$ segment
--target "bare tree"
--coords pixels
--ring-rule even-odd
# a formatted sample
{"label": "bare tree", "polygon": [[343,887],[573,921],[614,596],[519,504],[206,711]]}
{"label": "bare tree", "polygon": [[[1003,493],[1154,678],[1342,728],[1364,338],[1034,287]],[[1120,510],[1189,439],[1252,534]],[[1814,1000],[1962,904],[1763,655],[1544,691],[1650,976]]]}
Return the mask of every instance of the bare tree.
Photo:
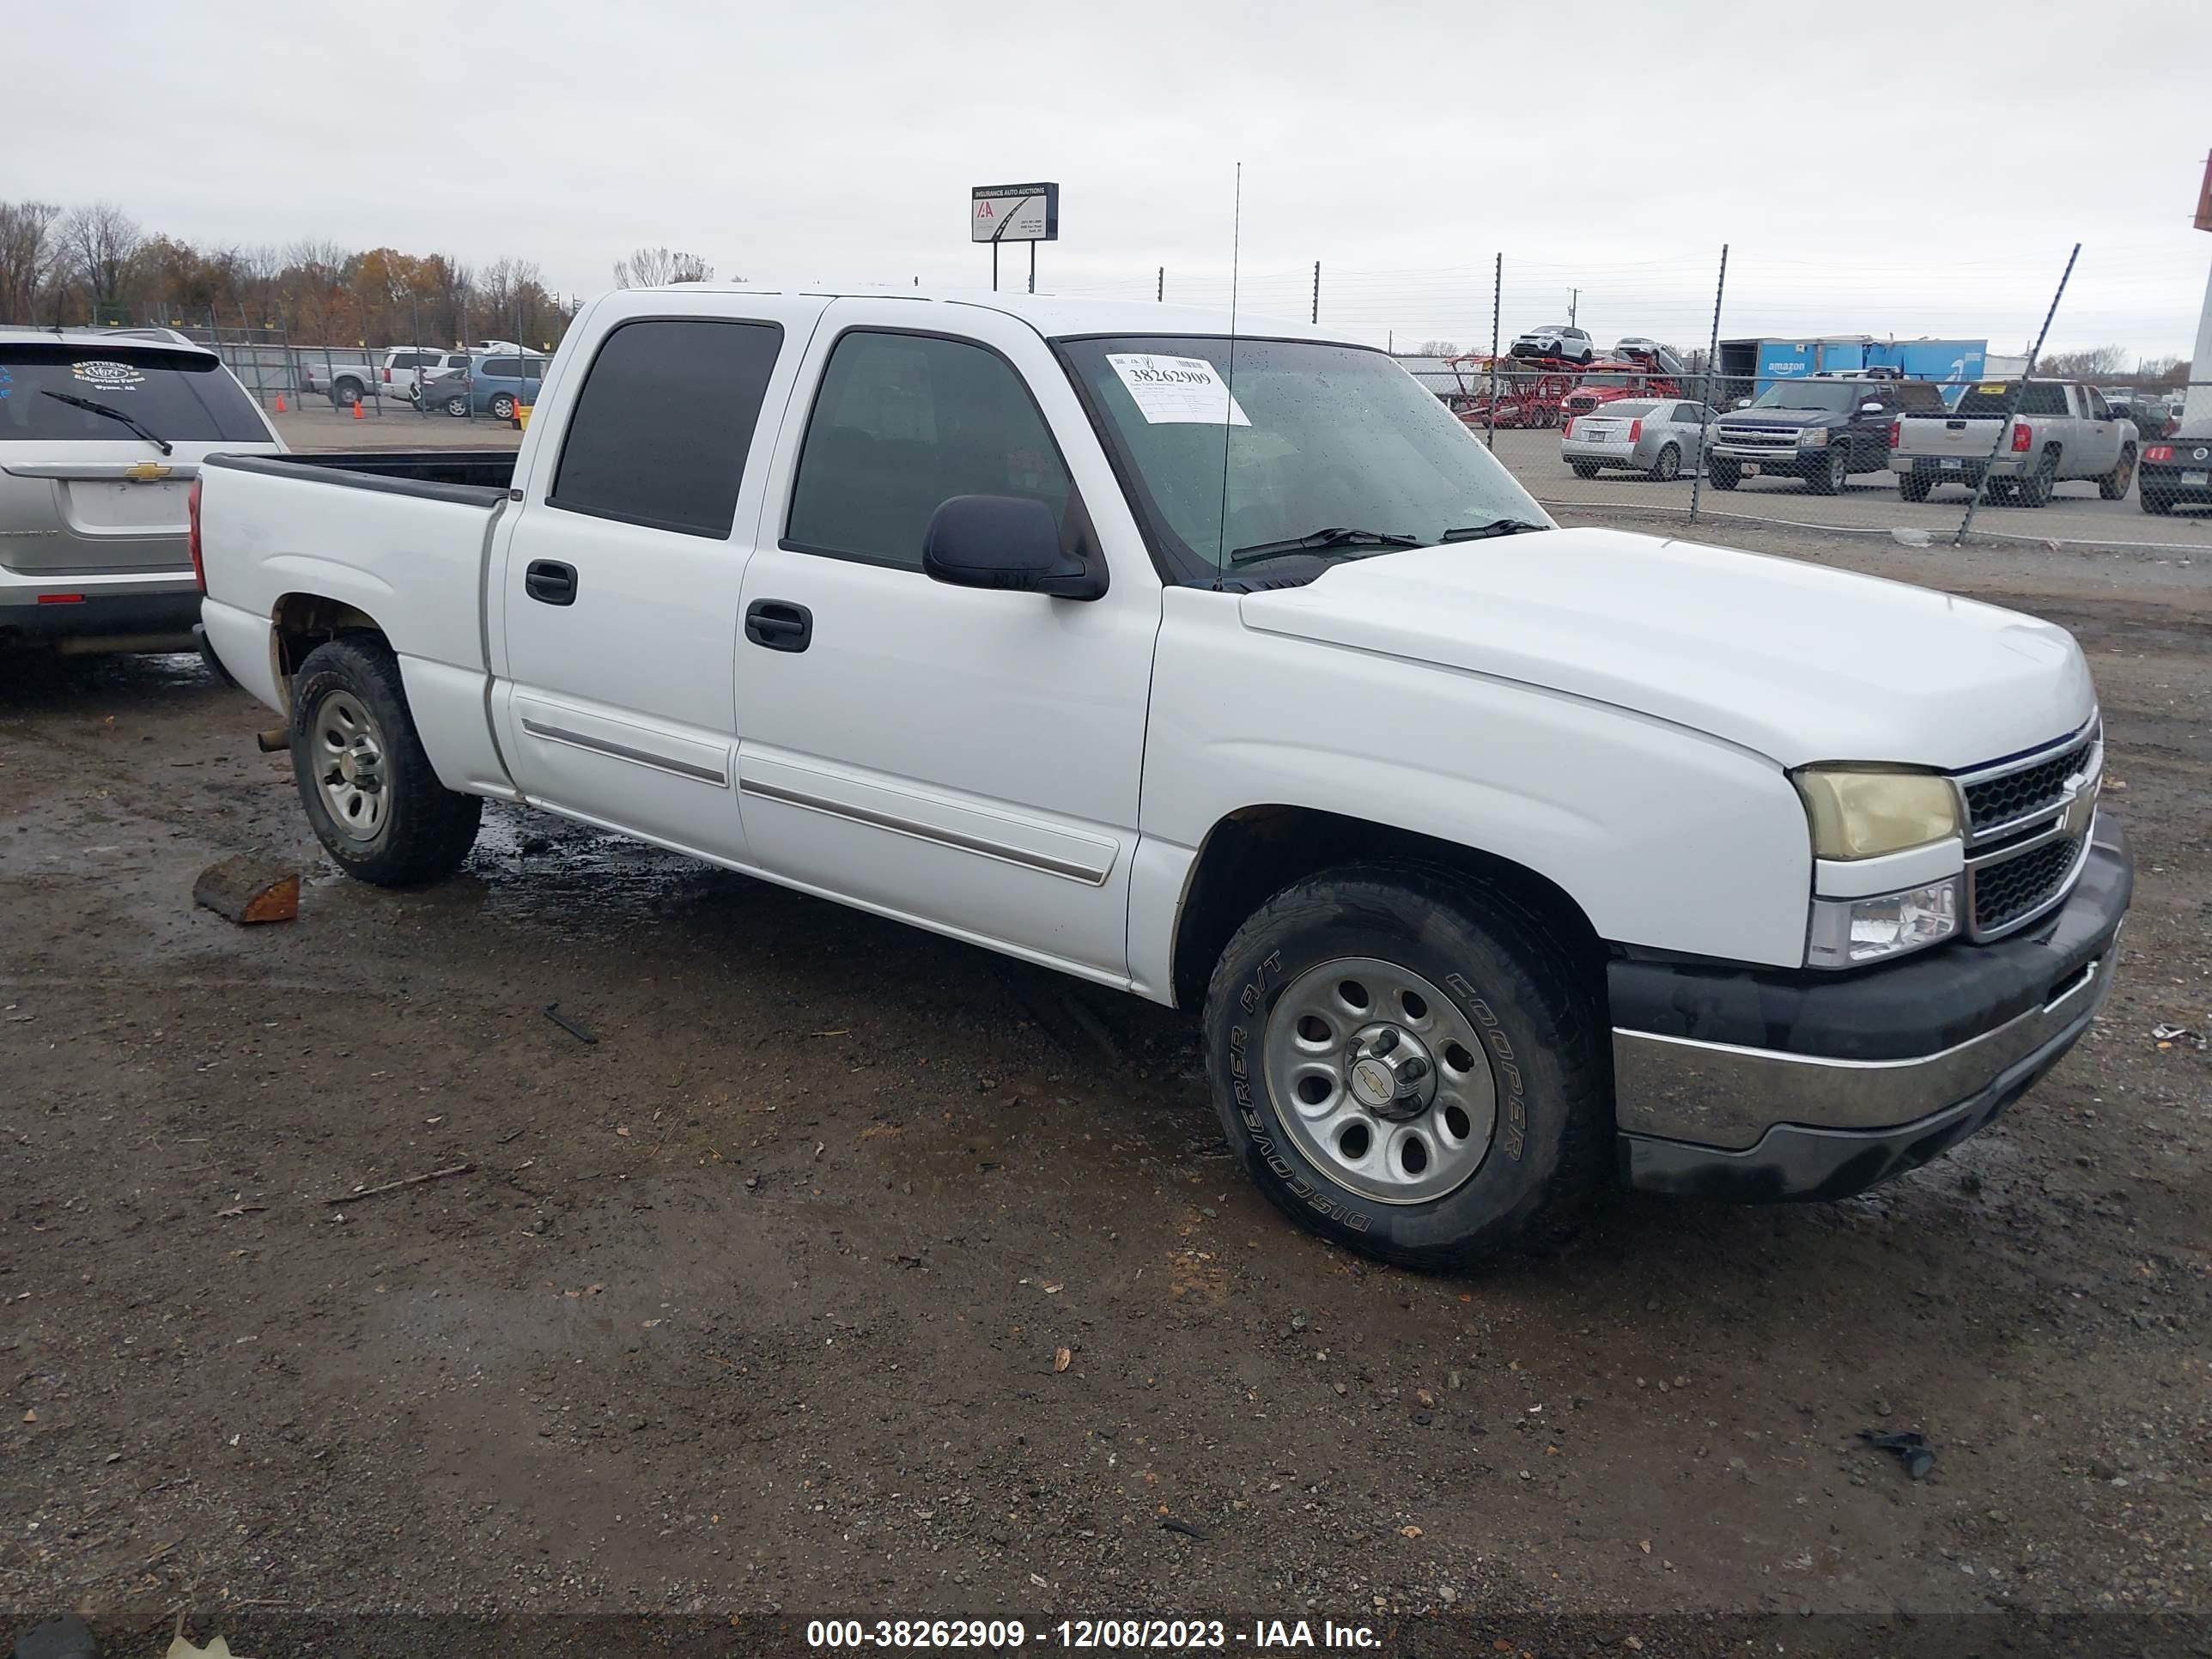
{"label": "bare tree", "polygon": [[2038,376],[2058,380],[2096,381],[2109,380],[2121,374],[2130,360],[2128,353],[2121,346],[2110,344],[2094,348],[2063,352],[2047,353],[2038,361]]}
{"label": "bare tree", "polygon": [[628,258],[616,261],[613,267],[614,282],[621,288],[655,287],[714,280],[714,267],[699,256],[662,247],[638,247]]}
{"label": "bare tree", "polygon": [[33,201],[0,202],[0,321],[35,322],[39,296],[48,282],[56,254],[51,230],[61,210],[54,204]]}
{"label": "bare tree", "polygon": [[1419,355],[1447,358],[1460,356],[1460,349],[1455,342],[1442,339],[1430,339],[1423,342],[1419,349]]}
{"label": "bare tree", "polygon": [[82,283],[95,310],[119,303],[135,258],[144,240],[138,224],[112,204],[96,203],[72,210],[60,222],[56,238],[63,258]]}

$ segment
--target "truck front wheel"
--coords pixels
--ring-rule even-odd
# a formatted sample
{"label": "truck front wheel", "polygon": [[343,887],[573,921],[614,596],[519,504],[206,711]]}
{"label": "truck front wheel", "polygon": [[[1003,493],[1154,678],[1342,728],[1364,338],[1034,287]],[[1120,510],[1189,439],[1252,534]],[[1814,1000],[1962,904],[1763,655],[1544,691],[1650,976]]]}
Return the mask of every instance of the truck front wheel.
{"label": "truck front wheel", "polygon": [[1812,465],[1807,475],[1808,486],[1814,493],[1832,495],[1842,493],[1848,484],[1850,465],[1848,447],[1838,439],[1832,443],[1821,459]]}
{"label": "truck front wheel", "polygon": [[1409,861],[1349,866],[1297,882],[1273,898],[1237,930],[1209,987],[1204,1024],[1212,1091],[1230,1144],[1270,1199],[1304,1226],[1339,1243],[1389,1261],[1426,1269],[1462,1268],[1510,1246],[1541,1244],[1565,1233],[1609,1185],[1613,1135],[1596,997],[1552,923],[1509,895],[1449,867]]}
{"label": "truck front wheel", "polygon": [[1707,462],[1707,478],[1716,489],[1725,491],[1735,489],[1741,480],[1741,465],[1735,459],[1713,458]]}
{"label": "truck front wheel", "polygon": [[411,886],[440,879],[459,868],[476,841],[481,812],[481,799],[445,789],[424,752],[408,708],[397,659],[380,637],[355,634],[328,641],[309,653],[292,682],[289,744],[295,781],[312,826],[325,848],[348,875],[380,886]]}

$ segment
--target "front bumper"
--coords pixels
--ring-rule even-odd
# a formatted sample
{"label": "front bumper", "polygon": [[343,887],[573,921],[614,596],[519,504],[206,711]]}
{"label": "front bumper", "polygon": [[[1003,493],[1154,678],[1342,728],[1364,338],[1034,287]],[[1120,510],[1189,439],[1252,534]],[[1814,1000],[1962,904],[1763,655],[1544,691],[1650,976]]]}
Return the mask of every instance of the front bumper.
{"label": "front bumper", "polygon": [[1826,447],[1771,447],[1739,444],[1717,443],[1707,446],[1705,452],[1707,460],[1720,459],[1747,468],[1756,466],[1759,475],[1799,476],[1826,462]]}
{"label": "front bumper", "polygon": [[1954,945],[1883,968],[1848,975],[1623,961],[1611,964],[1616,1109],[1624,1181],[1649,1189],[1746,1201],[1841,1198],[1925,1163],[1988,1123],[2047,1072],[2087,1030],[2112,984],[2119,930],[2132,892],[2132,862],[2124,830],[2109,814],[2100,815],[2082,875],[2065,903],[2032,929],[1989,945]]}

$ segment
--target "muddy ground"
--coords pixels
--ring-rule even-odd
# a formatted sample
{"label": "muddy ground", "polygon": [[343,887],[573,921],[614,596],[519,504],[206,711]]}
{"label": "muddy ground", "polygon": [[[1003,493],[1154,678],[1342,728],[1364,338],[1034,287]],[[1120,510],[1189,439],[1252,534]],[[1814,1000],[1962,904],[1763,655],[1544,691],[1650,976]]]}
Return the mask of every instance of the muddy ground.
{"label": "muddy ground", "polygon": [[[1852,1202],[1755,1211],[1626,1197],[1563,1255],[1455,1281],[1377,1268],[1294,1233],[1237,1175],[1205,1098],[1188,1023],[952,944],[549,819],[495,807],[465,874],[433,890],[395,895],[337,879],[307,835],[283,758],[256,752],[257,708],[182,658],[0,668],[0,1606],[84,1610],[115,1654],[159,1653],[177,1619],[246,1653],[787,1651],[813,1617],[1173,1615],[1282,1620],[1365,1623],[1389,1652],[1788,1651],[2191,1651],[2212,1597],[2211,1055],[2152,1026],[2212,1027],[2212,570],[2145,554],[1934,550],[1761,531],[1747,544],[1951,586],[2063,622],[2092,653],[2141,876],[2123,975],[2095,1033],[1999,1124],[1936,1166]],[[276,854],[311,872],[297,923],[240,930],[190,902],[197,872],[230,852]],[[1856,1435],[1919,1427],[1940,1454],[1924,1484]],[[353,1201],[346,1193],[466,1164],[465,1172]]]}

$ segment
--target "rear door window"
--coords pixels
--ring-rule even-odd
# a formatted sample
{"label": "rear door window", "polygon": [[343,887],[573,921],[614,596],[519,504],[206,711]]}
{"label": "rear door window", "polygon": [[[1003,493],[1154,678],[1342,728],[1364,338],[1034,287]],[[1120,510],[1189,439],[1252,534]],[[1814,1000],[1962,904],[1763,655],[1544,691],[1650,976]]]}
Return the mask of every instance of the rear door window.
{"label": "rear door window", "polygon": [[623,324],[610,332],[593,359],[568,424],[549,505],[566,510],[698,536],[726,538],[766,390],[781,350],[784,331],[775,323],[649,318]]}
{"label": "rear door window", "polygon": [[953,496],[971,494],[1024,496],[1044,502],[1066,530],[1073,484],[1054,441],[1028,388],[1005,358],[975,343],[934,337],[855,330],[839,339],[825,368],[804,441],[787,526],[787,547],[919,570],[925,532],[939,505]]}
{"label": "rear door window", "polygon": [[270,442],[270,432],[252,400],[211,358],[186,354],[131,352],[90,342],[0,345],[0,442],[54,441],[141,442],[127,425],[64,400],[74,397],[121,410],[166,441]]}

